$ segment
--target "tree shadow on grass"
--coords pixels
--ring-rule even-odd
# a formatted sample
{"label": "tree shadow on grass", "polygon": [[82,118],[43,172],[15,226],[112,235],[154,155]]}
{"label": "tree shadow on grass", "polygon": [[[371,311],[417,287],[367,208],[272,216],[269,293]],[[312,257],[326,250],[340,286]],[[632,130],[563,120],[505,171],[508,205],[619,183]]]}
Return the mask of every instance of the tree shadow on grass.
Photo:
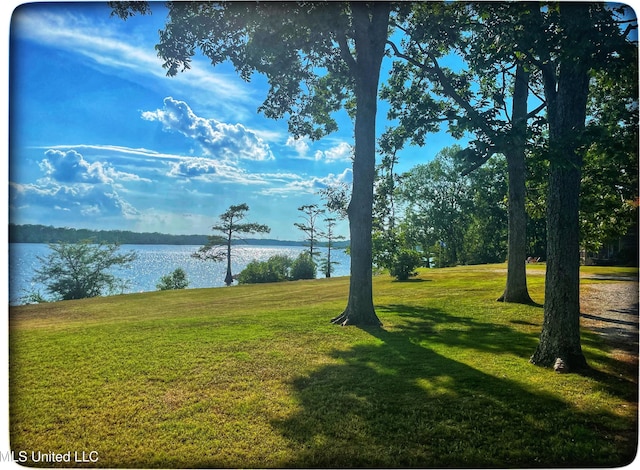
{"label": "tree shadow on grass", "polygon": [[398,317],[413,320],[403,327],[404,333],[429,344],[441,344],[456,347],[470,348],[486,352],[492,352],[497,354],[508,353],[528,359],[537,346],[539,336],[539,332],[528,334],[503,325],[487,322],[479,322],[476,318],[452,315],[434,308],[396,304],[390,304],[378,307],[378,311],[383,314],[386,312],[395,313]]}
{"label": "tree shadow on grass", "polygon": [[[429,345],[439,342],[497,353],[508,344],[508,352],[524,360],[532,350],[533,336],[503,326],[491,331],[490,325],[477,322],[470,318],[456,317],[455,321],[466,327],[463,333],[436,331],[435,323],[453,321],[451,316],[439,310],[393,305],[384,308],[407,316],[405,323],[392,329],[370,328],[365,330],[379,341],[332,352],[331,363],[290,383],[300,407],[292,416],[271,423],[291,442],[293,457],[281,464],[287,467],[460,467],[619,466],[630,462],[635,455],[634,422],[622,417],[596,411],[580,411],[554,394],[526,389],[516,378],[493,376],[435,352]],[[507,334],[512,339],[497,346],[492,343]]]}
{"label": "tree shadow on grass", "polygon": [[[515,325],[538,326],[535,331],[528,333],[507,326],[489,322],[480,322],[476,318],[453,315],[434,308],[396,304],[391,304],[378,307],[379,312],[395,313],[399,318],[419,319],[419,322],[412,322],[403,327],[404,331],[416,340],[428,345],[470,349],[480,352],[487,352],[497,355],[510,354],[528,361],[539,343],[541,324],[514,320],[509,322]],[[587,346],[594,350],[598,360],[612,370],[623,370],[636,379],[630,380],[588,367],[578,372],[582,375],[598,380],[607,392],[624,399],[632,399],[628,393],[621,392],[620,383],[626,382],[635,389],[637,382],[637,374],[629,373],[628,367],[606,353],[613,349],[597,335],[584,330],[581,341],[583,346]]]}

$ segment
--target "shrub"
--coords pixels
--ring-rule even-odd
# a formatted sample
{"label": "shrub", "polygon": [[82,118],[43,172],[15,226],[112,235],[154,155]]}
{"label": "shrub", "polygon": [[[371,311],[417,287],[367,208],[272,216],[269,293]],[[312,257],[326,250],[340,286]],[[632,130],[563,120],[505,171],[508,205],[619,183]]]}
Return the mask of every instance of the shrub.
{"label": "shrub", "polygon": [[305,252],[299,255],[295,260],[285,255],[275,255],[271,257],[266,261],[262,261],[252,260],[237,277],[238,284],[269,283],[291,280],[308,279],[315,279],[317,268],[315,263],[309,254]]}
{"label": "shrub", "polygon": [[317,268],[316,264],[309,253],[303,251],[296,259],[293,263],[291,269],[291,280],[308,279],[315,279],[316,277]]}
{"label": "shrub", "polygon": [[390,274],[398,280],[400,281],[404,281],[413,276],[417,275],[415,268],[419,267],[422,263],[422,257],[420,253],[415,250],[402,248],[394,255],[389,268]]}
{"label": "shrub", "polygon": [[237,275],[237,280],[239,284],[265,283],[285,281],[289,279],[289,273],[293,260],[285,255],[274,255],[266,261],[261,261],[253,260]]}
{"label": "shrub", "polygon": [[32,291],[21,297],[21,302],[25,304],[33,304],[46,303],[49,301],[41,293],[38,289],[37,291]]}
{"label": "shrub", "polygon": [[275,255],[270,257],[267,263],[270,272],[274,273],[277,278],[277,281],[283,281],[289,279],[290,275],[290,272],[293,261],[291,258],[285,255]]}
{"label": "shrub", "polygon": [[168,290],[185,289],[189,284],[186,272],[182,268],[178,268],[172,272],[174,273],[162,276],[159,282],[156,286],[158,290]]}
{"label": "shrub", "polygon": [[[50,252],[47,256],[36,256],[41,266],[34,271],[33,282],[44,284],[46,292],[54,296],[52,300],[66,300],[79,299],[99,296],[115,292],[117,288],[123,286],[123,281],[109,272],[112,267],[126,267],[135,260],[137,255],[133,252],[118,255],[119,245],[113,244],[94,243],[88,239],[77,243],[57,243],[49,244]],[[45,300],[39,294],[31,300]]]}

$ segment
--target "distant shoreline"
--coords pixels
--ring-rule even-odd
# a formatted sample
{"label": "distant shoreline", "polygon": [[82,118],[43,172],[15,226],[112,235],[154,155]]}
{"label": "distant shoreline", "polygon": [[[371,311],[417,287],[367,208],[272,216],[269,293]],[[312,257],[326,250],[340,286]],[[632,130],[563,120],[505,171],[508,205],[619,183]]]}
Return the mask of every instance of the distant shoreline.
{"label": "distant shoreline", "polygon": [[[27,224],[23,225],[9,224],[9,243],[56,243],[60,242],[75,243],[84,240],[92,240],[96,242],[105,243],[152,245],[205,245],[210,237],[206,235],[180,235],[164,234],[156,232],[138,232],[115,230],[96,230],[67,228],[48,226],[37,224]],[[234,244],[274,246],[305,246],[306,242],[300,241],[269,239],[251,239],[234,240]],[[332,242],[332,246],[339,249],[349,247],[349,241]],[[320,242],[318,246],[326,246],[325,242]]]}

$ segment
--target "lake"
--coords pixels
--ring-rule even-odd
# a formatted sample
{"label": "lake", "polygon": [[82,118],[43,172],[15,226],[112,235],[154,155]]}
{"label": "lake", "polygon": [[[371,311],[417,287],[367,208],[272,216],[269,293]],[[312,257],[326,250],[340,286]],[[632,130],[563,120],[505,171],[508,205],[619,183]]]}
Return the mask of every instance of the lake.
{"label": "lake", "polygon": [[[190,288],[223,287],[226,270],[226,262],[201,261],[190,257],[200,246],[178,245],[121,245],[119,253],[137,252],[137,259],[127,268],[113,271],[120,278],[127,281],[127,286],[120,293],[144,292],[157,290],[156,286],[162,276],[172,273],[176,268],[182,268],[187,274]],[[39,291],[43,295],[47,296],[43,286],[32,282],[32,277],[41,264],[37,257],[45,257],[50,251],[47,244],[11,243],[9,247],[9,304],[16,305],[22,303],[21,298],[30,293]],[[307,249],[303,246],[283,246],[237,245],[232,248],[232,271],[235,276],[252,260],[266,261],[271,256],[279,254],[294,258]],[[332,249],[332,261],[337,261],[332,276],[348,276],[350,271],[350,257],[341,249]],[[326,248],[321,248],[321,256],[326,256]]]}

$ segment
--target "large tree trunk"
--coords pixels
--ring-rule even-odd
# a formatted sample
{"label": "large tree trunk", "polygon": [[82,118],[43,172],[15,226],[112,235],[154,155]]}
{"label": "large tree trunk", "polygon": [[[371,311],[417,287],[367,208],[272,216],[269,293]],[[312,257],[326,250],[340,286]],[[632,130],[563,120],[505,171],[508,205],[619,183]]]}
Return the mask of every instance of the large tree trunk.
{"label": "large tree trunk", "polygon": [[532,303],[527,287],[525,259],[526,259],[526,229],[527,219],[525,205],[526,181],[526,165],[525,161],[526,147],[528,86],[529,74],[520,63],[516,68],[512,118],[513,124],[511,135],[510,144],[505,152],[507,162],[508,178],[508,254],[506,288],[498,301],[518,303]]}
{"label": "large tree trunk", "polygon": [[346,308],[342,314],[332,319],[333,323],[344,325],[382,325],[374,310],[372,286],[372,225],[373,191],[375,172],[375,126],[379,75],[387,35],[390,6],[386,2],[369,5],[355,1],[351,6],[355,35],[356,61],[350,65],[355,81],[356,107],[355,128],[355,154],[353,164],[353,180],[352,197],[348,207],[351,245],[351,263],[349,296]]}
{"label": "large tree trunk", "polygon": [[[580,148],[582,135],[585,125],[589,78],[588,71],[588,59],[578,56],[573,60],[565,58],[560,65],[556,93],[552,81],[545,78],[545,92],[549,108],[549,126],[550,164],[549,191],[547,203],[547,263],[543,327],[539,344],[531,359],[532,363],[544,366],[552,366],[560,359],[564,368],[579,369],[586,366],[586,361],[581,349],[580,334],[579,261],[579,220],[578,216],[582,155]],[[589,4],[561,3],[561,20],[565,25],[567,37],[576,42],[583,40],[581,32],[576,30],[578,22],[589,22]],[[581,51],[580,45],[572,43],[565,46],[572,47],[574,51]]]}
{"label": "large tree trunk", "polygon": [[539,344],[530,362],[544,366],[552,366],[559,358],[568,369],[579,369],[587,364],[582,352],[580,338],[579,263],[578,222],[578,199],[580,172],[579,166],[571,167],[555,164],[551,169],[548,200],[547,219],[548,242],[547,249],[548,258],[547,263],[543,326]]}

